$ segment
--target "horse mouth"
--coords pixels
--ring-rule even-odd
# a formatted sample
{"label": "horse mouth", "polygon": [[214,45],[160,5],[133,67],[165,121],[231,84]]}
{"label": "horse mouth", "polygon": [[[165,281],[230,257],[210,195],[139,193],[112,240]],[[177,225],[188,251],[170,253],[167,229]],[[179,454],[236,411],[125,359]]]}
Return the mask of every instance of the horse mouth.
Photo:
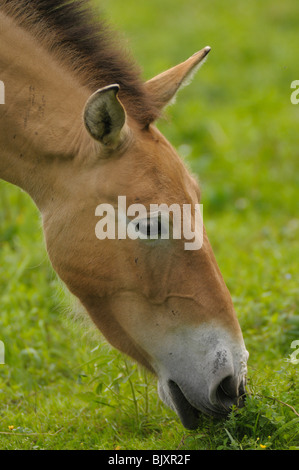
{"label": "horse mouth", "polygon": [[190,430],[198,428],[199,418],[199,410],[197,409],[188,401],[178,385],[170,379],[168,382],[169,392],[177,413],[182,423],[185,428]]}
{"label": "horse mouth", "polygon": [[199,418],[200,412],[206,415],[213,416],[219,419],[227,417],[232,408],[232,405],[236,405],[239,409],[244,406],[244,402],[245,392],[241,395],[232,399],[228,392],[226,390],[224,385],[220,384],[217,391],[217,405],[213,405],[209,403],[201,403],[196,407],[191,404],[184,394],[180,387],[173,381],[169,379],[168,384],[169,392],[176,412],[185,428],[188,429],[193,430],[197,428],[199,423]]}

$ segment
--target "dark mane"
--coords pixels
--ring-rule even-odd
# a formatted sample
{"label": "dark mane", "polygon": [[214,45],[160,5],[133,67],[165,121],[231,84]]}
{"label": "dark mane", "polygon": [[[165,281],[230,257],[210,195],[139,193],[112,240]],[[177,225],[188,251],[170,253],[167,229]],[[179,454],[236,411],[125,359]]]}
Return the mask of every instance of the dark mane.
{"label": "dark mane", "polygon": [[82,84],[88,86],[92,92],[104,86],[114,83],[120,84],[120,97],[126,107],[128,114],[132,115],[144,127],[157,118],[159,114],[151,99],[147,94],[138,69],[135,64],[121,48],[120,43],[115,41],[115,34],[109,30],[103,20],[98,20],[98,16],[92,7],[89,0],[5,0],[1,3],[0,10],[14,18],[20,26],[24,27],[45,44],[48,50],[63,59],[74,72],[78,74]]}

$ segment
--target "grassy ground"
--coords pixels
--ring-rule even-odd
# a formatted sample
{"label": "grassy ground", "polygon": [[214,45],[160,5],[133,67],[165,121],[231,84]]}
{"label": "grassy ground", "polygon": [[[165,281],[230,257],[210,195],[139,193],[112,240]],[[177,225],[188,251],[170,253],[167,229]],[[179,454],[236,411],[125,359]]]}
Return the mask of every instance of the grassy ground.
{"label": "grassy ground", "polygon": [[158,125],[200,178],[203,191],[204,219],[216,257],[232,295],[250,355],[248,379],[249,397],[245,408],[221,422],[202,417],[198,431],[185,431],[174,413],[163,406],[157,396],[155,380],[108,346],[85,326],[68,318],[69,300],[49,264],[43,244],[39,215],[28,197],[19,190],[5,183],[0,183],[0,293],[1,299],[0,338],[5,344],[5,365],[0,365],[0,449],[299,449],[298,364],[290,363],[291,343],[299,338],[298,299],[299,220],[298,215],[299,180],[298,147],[299,107],[290,103],[290,83],[298,78],[298,8],[293,0],[271,0],[245,2],[154,0],[150,2],[106,0],[101,3],[110,19],[125,35],[146,79],[180,61],[206,45],[213,47],[208,62],[190,85],[179,94],[176,105],[167,110],[168,119]]}

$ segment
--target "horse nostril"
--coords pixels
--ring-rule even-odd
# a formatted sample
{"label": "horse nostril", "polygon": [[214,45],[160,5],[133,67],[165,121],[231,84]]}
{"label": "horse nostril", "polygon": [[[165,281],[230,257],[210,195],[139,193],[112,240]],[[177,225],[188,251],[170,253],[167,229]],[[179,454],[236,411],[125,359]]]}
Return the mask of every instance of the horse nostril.
{"label": "horse nostril", "polygon": [[238,396],[238,381],[233,377],[229,376],[222,380],[219,386],[223,391],[224,393],[232,398],[236,398],[234,397]]}
{"label": "horse nostril", "polygon": [[245,390],[245,385],[243,379],[240,384],[238,377],[229,376],[222,380],[218,386],[216,392],[216,397],[218,404],[225,408],[229,412],[233,405],[234,405],[240,408],[244,406]]}

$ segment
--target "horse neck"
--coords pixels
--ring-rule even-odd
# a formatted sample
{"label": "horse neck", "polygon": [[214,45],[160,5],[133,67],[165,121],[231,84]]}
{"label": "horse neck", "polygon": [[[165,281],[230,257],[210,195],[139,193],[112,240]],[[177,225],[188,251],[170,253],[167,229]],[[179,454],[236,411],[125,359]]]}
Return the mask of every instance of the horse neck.
{"label": "horse neck", "polygon": [[90,92],[81,86],[73,75],[43,48],[37,42],[29,33],[16,25],[13,20],[0,13],[1,30],[0,35],[0,60],[1,80],[5,85],[5,104],[0,106],[0,135],[1,143],[0,166],[0,178],[17,185],[30,194],[35,203],[41,208],[58,178],[62,167],[68,165],[82,153],[82,148],[87,140],[87,134],[82,124],[82,110]]}

